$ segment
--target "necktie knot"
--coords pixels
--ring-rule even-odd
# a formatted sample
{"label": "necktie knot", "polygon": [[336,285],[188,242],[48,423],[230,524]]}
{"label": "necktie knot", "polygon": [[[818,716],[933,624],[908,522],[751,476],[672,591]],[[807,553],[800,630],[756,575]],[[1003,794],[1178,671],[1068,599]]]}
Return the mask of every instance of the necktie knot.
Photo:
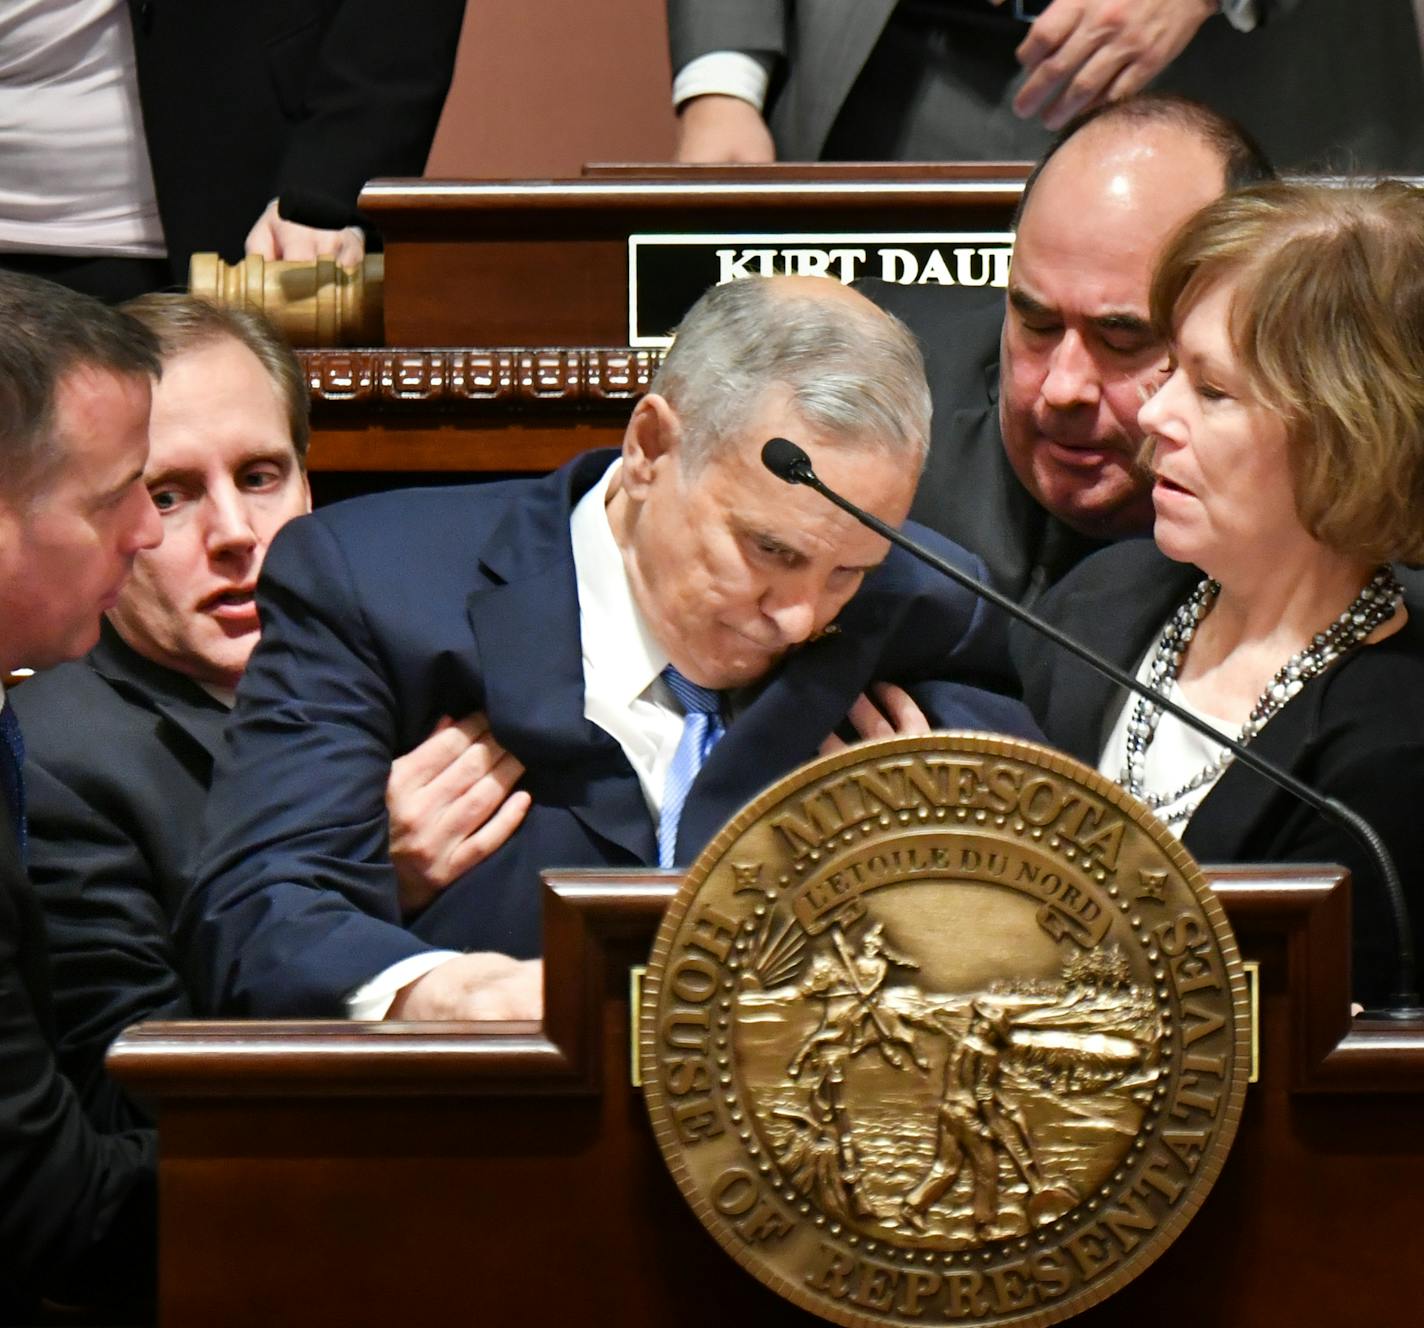
{"label": "necktie knot", "polygon": [[692,682],[670,664],[663,671],[662,676],[669,689],[686,714],[719,715],[721,710],[721,692]]}

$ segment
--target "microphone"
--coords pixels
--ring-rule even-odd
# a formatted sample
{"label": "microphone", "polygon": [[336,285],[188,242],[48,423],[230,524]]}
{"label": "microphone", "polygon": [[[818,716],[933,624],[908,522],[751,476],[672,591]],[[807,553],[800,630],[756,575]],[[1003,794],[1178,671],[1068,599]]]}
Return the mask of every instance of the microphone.
{"label": "microphone", "polygon": [[806,485],[859,522],[923,562],[946,575],[978,597],[998,607],[1128,691],[1148,699],[1192,729],[1231,751],[1244,765],[1296,797],[1351,834],[1373,860],[1384,882],[1397,937],[1397,966],[1394,986],[1385,1009],[1367,1012],[1372,1016],[1403,1020],[1424,1019],[1417,990],[1414,945],[1407,904],[1395,863],[1378,833],[1363,817],[1336,799],[1325,796],[1234,739],[1223,734],[1007,596],[960,569],[826,486],[816,474],[806,451],[788,439],[775,437],[765,442],[761,455],[764,467],[786,483]]}
{"label": "microphone", "polygon": [[[806,484],[836,502],[834,495],[821,484],[805,451],[793,442],[782,437],[773,437],[764,444],[761,455],[764,466],[776,476],[789,484]],[[859,516],[858,511],[851,514]]]}

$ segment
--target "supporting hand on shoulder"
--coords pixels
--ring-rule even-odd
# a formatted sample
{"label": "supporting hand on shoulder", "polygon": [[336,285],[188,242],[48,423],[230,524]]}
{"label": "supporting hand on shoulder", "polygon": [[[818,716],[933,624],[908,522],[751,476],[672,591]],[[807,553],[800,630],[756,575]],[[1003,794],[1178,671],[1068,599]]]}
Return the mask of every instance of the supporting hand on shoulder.
{"label": "supporting hand on shoulder", "polygon": [[[929,721],[913,698],[903,689],[892,683],[874,683],[868,692],[860,695],[847,714],[847,719],[862,741],[889,737],[925,734],[932,730]],[[821,745],[820,751],[823,756],[843,750],[849,745],[833,733]]]}

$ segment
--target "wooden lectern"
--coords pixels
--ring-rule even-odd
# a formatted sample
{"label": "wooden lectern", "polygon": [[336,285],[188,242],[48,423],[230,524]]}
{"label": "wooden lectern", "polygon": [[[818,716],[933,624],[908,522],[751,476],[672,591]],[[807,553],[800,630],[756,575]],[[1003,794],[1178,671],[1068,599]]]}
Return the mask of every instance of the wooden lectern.
{"label": "wooden lectern", "polygon": [[[361,208],[385,237],[384,259],[316,296],[311,270],[263,275],[256,259],[221,273],[211,258],[193,286],[229,301],[247,297],[280,320],[284,300],[301,309],[290,322],[312,390],[313,434],[310,461],[320,495],[372,485],[327,483],[322,473],[495,474],[549,470],[588,448],[618,445],[631,405],[646,389],[661,358],[658,347],[629,344],[629,237],[640,234],[837,235],[1003,231],[1009,223],[1027,168],[1020,163],[889,167],[880,164],[719,168],[657,166],[592,168],[584,179],[556,182],[374,181],[361,196]],[[348,308],[346,301],[362,301],[379,280],[381,309]],[[335,344],[309,344],[317,326],[328,328]],[[382,345],[359,341],[383,325]],[[344,327],[358,344],[340,344]]]}
{"label": "wooden lectern", "polygon": [[[161,1312],[164,1325],[393,1325],[448,1321],[528,1328],[576,1323],[641,1328],[820,1323],[774,1296],[729,1258],[695,1219],[666,1171],[631,1073],[630,969],[643,961],[677,877],[651,871],[549,874],[545,905],[547,1018],[541,1026],[278,1023],[148,1024],[124,1034],[109,1062],[125,1086],[158,1102],[161,1137]],[[1348,886],[1331,870],[1211,870],[1247,960],[1259,962],[1259,1069],[1231,1155],[1204,1206],[1162,1258],[1123,1290],[1073,1321],[1087,1328],[1260,1328],[1268,1324],[1401,1327],[1421,1321],[1419,1196],[1424,1180],[1424,1025],[1351,1022],[1348,1013]]]}

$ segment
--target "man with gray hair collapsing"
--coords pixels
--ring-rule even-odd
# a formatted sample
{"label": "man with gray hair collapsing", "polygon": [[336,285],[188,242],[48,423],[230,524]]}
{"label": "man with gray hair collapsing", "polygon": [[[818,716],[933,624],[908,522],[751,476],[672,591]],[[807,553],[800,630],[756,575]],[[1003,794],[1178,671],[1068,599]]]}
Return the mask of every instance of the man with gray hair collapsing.
{"label": "man with gray hair collapsing", "polygon": [[[831,280],[770,277],[709,291],[690,312],[652,388],[632,412],[620,453],[588,453],[545,479],[362,498],[289,523],[273,543],[258,592],[264,626],[213,781],[201,878],[180,921],[198,982],[212,1008],[252,1016],[348,1015],[360,1018],[525,1018],[540,1012],[539,871],[547,867],[685,865],[745,801],[816,754],[846,716],[865,735],[939,725],[1033,732],[1018,704],[972,685],[1006,677],[1001,626],[971,596],[909,560],[808,490],[786,487],[760,464],[766,440],[785,435],[805,448],[823,477],[889,523],[905,519],[925,454],[930,406],[919,352],[903,326]],[[402,919],[386,847],[383,772],[443,714],[484,710],[499,743],[523,764],[532,807],[510,840],[413,918]],[[974,558],[929,535],[944,554],[973,569]]]}

